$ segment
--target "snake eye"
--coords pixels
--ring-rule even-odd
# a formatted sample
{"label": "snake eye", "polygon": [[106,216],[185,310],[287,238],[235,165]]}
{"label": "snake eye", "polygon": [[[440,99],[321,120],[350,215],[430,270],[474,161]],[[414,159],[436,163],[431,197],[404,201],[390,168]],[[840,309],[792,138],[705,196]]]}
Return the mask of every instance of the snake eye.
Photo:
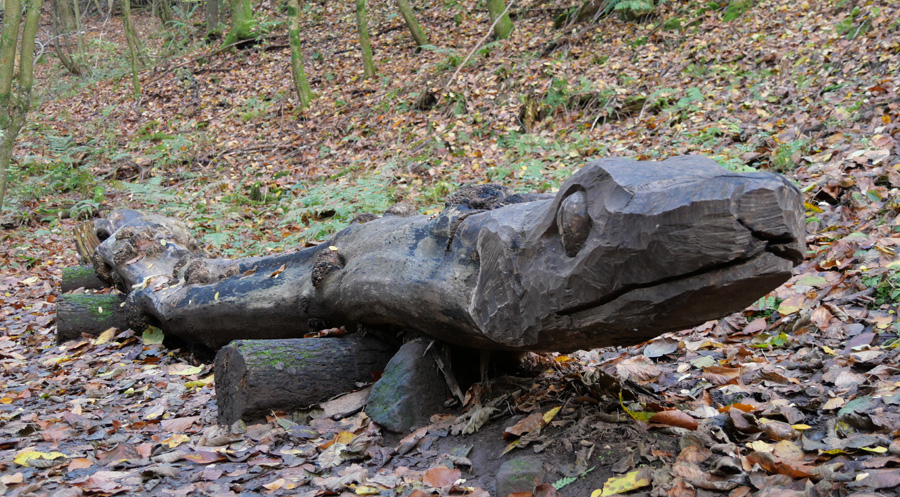
{"label": "snake eye", "polygon": [[564,199],[559,208],[556,219],[561,239],[567,255],[572,258],[582,249],[591,231],[591,219],[587,212],[587,201],[585,192],[580,190],[571,194]]}

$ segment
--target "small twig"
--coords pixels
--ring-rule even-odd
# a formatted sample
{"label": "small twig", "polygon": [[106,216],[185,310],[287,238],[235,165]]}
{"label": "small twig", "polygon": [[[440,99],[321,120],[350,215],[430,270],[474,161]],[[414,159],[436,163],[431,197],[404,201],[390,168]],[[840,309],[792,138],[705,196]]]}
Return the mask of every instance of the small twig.
{"label": "small twig", "polygon": [[473,55],[484,43],[493,31],[496,25],[510,9],[515,2],[515,0],[511,0],[504,10],[494,21],[483,37],[479,41],[459,66],[444,86],[442,93],[448,89],[450,85],[456,78],[461,69],[464,67]]}

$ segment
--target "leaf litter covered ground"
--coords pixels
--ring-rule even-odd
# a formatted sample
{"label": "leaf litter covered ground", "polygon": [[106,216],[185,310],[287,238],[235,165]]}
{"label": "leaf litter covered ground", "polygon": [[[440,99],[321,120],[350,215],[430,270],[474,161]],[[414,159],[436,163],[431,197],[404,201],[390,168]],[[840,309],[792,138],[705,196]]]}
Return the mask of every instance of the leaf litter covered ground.
{"label": "leaf litter covered ground", "polygon": [[[485,44],[457,74],[456,67],[481,40],[490,23],[474,2],[422,3],[418,16],[435,45],[417,54],[390,3],[372,2],[370,20],[379,78],[363,81],[349,4],[311,4],[305,14],[305,56],[316,100],[306,112],[295,108],[284,33],[276,26],[263,43],[236,53],[208,49],[169,59],[142,74],[143,98],[133,101],[126,77],[49,93],[20,142],[13,223],[27,223],[0,233],[0,372],[0,487],[9,495],[110,495],[121,493],[168,495],[368,495],[485,495],[494,492],[494,475],[502,462],[527,453],[545,460],[545,480],[565,496],[620,491],[656,495],[804,495],[893,494],[900,485],[899,259],[900,171],[900,31],[898,6],[885,1],[737,2],[711,6],[672,1],[643,23],[625,23],[614,16],[554,31],[551,17],[571,5],[530,2],[513,4],[516,28],[510,41]],[[637,346],[526,359],[528,373],[469,390],[468,400],[404,439],[382,431],[361,413],[345,419],[272,415],[265,424],[217,428],[211,366],[126,329],[56,346],[54,321],[61,267],[75,264],[70,219],[46,219],[49,212],[77,215],[101,207],[151,208],[189,221],[213,252],[226,255],[280,251],[325,238],[356,213],[408,200],[425,213],[438,209],[443,195],[465,183],[500,180],[522,191],[550,190],[588,158],[615,155],[652,159],[687,153],[708,154],[727,167],[783,171],[805,192],[809,255],[794,278],[743,313]],[[141,30],[159,55],[166,47],[151,19],[141,19]],[[88,37],[119,41],[114,23],[96,22]],[[39,66],[41,84],[62,79],[52,60]],[[535,492],[550,496],[557,490],[543,485]]]}

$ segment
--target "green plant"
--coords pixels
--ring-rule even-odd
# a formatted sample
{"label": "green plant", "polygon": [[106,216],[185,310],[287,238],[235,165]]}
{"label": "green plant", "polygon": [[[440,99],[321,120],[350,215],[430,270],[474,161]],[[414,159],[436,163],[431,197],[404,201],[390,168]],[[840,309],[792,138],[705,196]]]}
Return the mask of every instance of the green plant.
{"label": "green plant", "polygon": [[699,89],[695,87],[692,87],[687,90],[686,95],[678,100],[675,105],[679,109],[686,109],[691,107],[695,107],[694,103],[695,104],[704,100],[704,96]]}
{"label": "green plant", "polygon": [[731,0],[726,7],[722,17],[723,21],[728,22],[734,21],[744,15],[748,10],[754,6],[755,0]]}
{"label": "green plant", "polygon": [[432,45],[424,45],[419,48],[447,56],[444,60],[440,62],[436,65],[436,71],[441,72],[455,69],[464,60],[464,56],[457,50],[451,48],[439,47]]}
{"label": "green plant", "polygon": [[552,485],[557,491],[585,476],[589,473],[595,469],[595,467],[592,467],[575,476],[561,478],[552,484]]}
{"label": "green plant", "polygon": [[768,319],[776,312],[782,300],[774,296],[770,295],[761,298],[749,308],[759,312],[763,315],[762,316]]}
{"label": "green plant", "polygon": [[543,100],[545,105],[549,108],[549,113],[552,113],[561,107],[565,107],[568,103],[570,92],[568,83],[566,79],[554,77],[551,81],[551,83],[546,95]]}
{"label": "green plant", "polygon": [[245,100],[239,110],[241,120],[245,122],[253,120],[263,116],[269,113],[272,107],[272,102],[264,98],[252,97]]}
{"label": "green plant", "polygon": [[852,40],[859,36],[864,35],[872,28],[871,22],[868,18],[868,14],[862,14],[860,19],[861,10],[858,6],[853,8],[849,15],[835,26],[835,29],[840,35]]}
{"label": "green plant", "polygon": [[281,225],[302,224],[307,225],[307,229],[302,234],[305,240],[320,240],[348,225],[355,214],[367,212],[383,212],[393,203],[391,179],[387,177],[378,176],[374,177],[363,177],[353,180],[348,179],[339,188],[332,182],[324,183],[312,187],[305,191],[303,195],[291,203],[282,218]]}
{"label": "green plant", "polygon": [[102,204],[92,199],[83,199],[75,203],[69,210],[69,216],[74,219],[88,219],[97,214]]}
{"label": "green plant", "polygon": [[778,348],[787,344],[790,340],[788,336],[783,332],[776,335],[762,334],[755,337],[750,345],[755,348]]}
{"label": "green plant", "polygon": [[796,155],[808,150],[810,141],[807,138],[786,143],[781,143],[774,152],[771,161],[772,169],[781,172],[786,172],[791,170],[795,167]]}
{"label": "green plant", "polygon": [[633,20],[639,17],[652,13],[655,7],[664,3],[665,0],[607,0],[604,6],[604,12],[609,13],[615,11],[625,20]]}
{"label": "green plant", "polygon": [[877,308],[886,305],[897,305],[900,301],[900,273],[891,271],[883,273],[869,276],[861,278],[862,285],[866,288],[874,288],[875,290],[873,297],[872,307]]}

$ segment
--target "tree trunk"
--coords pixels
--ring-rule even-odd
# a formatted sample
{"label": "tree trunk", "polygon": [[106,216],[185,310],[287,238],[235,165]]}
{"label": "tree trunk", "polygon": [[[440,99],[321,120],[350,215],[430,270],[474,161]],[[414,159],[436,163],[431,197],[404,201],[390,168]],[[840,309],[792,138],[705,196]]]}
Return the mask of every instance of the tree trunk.
{"label": "tree trunk", "polygon": [[255,20],[252,13],[249,0],[230,0],[231,12],[232,17],[231,22],[230,29],[223,42],[223,46],[231,45],[240,41],[256,38],[253,32],[255,26]]}
{"label": "tree trunk", "polygon": [[164,28],[168,26],[169,23],[173,21],[174,17],[171,7],[168,0],[154,0],[153,5],[153,9],[155,14],[160,21]]}
{"label": "tree trunk", "polygon": [[[504,0],[486,0],[490,19],[494,25],[495,36],[499,39],[508,39],[513,27],[513,25],[507,11],[508,10]],[[499,16],[500,20],[496,21]]]}
{"label": "tree trunk", "polygon": [[78,339],[84,334],[91,336],[96,336],[109,328],[128,329],[127,312],[123,306],[125,299],[125,295],[115,294],[62,294],[57,300],[57,342],[61,343],[68,340]]}
{"label": "tree trunk", "polygon": [[87,265],[78,266],[63,268],[62,271],[61,292],[66,293],[81,288],[91,290],[107,288],[109,285],[98,278],[94,270],[93,266]]}
{"label": "tree trunk", "polygon": [[742,309],[787,280],[804,255],[804,213],[800,192],[782,177],[767,173],[733,173],[700,156],[685,156],[654,163],[611,158],[588,163],[566,181],[556,195],[513,195],[508,188],[495,185],[469,186],[450,196],[440,216],[387,217],[348,227],[321,245],[291,253],[234,260],[205,258],[185,226],[174,219],[122,210],[95,222],[94,232],[100,241],[92,257],[99,276],[128,292],[129,324],[138,333],[151,324],[180,339],[218,348],[235,339],[301,337],[310,331],[336,326],[396,326],[450,343],[487,349],[561,351],[639,343],[667,331],[682,330]]}
{"label": "tree trunk", "polygon": [[76,41],[75,43],[78,47],[78,54],[83,56],[83,49],[77,36],[81,30],[69,0],[53,0],[51,12],[51,17],[56,36],[53,41],[54,50],[63,66],[73,75],[78,75],[82,74],[82,69],[80,65],[80,61],[73,57],[71,49],[73,43],[71,39],[72,35],[76,35]]}
{"label": "tree trunk", "polygon": [[300,20],[299,22],[300,9],[298,0],[289,0],[288,5],[288,14],[290,18],[289,40],[291,55],[291,67],[293,79],[296,91],[301,104],[301,108],[307,108],[311,100],[311,92],[304,68],[303,62],[302,49],[300,39]]}
{"label": "tree trunk", "polygon": [[[23,6],[20,0],[7,0],[3,26],[0,35],[0,131],[4,132],[0,146],[0,213],[2,213],[7,186],[8,172],[16,139],[25,122],[31,103],[31,93],[33,85],[34,42],[40,17],[42,0],[25,0],[24,5],[26,13],[20,48],[17,55],[17,43],[19,39],[19,28]],[[18,77],[18,88],[14,91],[12,83]],[[19,61],[17,75],[15,60]]]}
{"label": "tree trunk", "polygon": [[84,40],[84,31],[82,21],[82,17],[79,2],[79,0],[72,0],[77,31],[77,39],[78,51],[80,62],[84,63],[86,59],[86,50]]}
{"label": "tree trunk", "polygon": [[356,0],[356,17],[364,69],[364,77],[369,78],[374,77],[376,73],[372,55],[372,51],[367,24],[367,16],[365,0]]}
{"label": "tree trunk", "polygon": [[206,7],[206,15],[207,35],[210,36],[214,35],[216,36],[220,34],[220,29],[221,19],[220,8],[221,0],[207,0]]}
{"label": "tree trunk", "polygon": [[145,58],[142,47],[133,24],[131,13],[131,5],[130,0],[121,0],[122,15],[129,52],[130,64],[132,74],[133,92],[133,96],[135,100],[139,100],[141,93],[141,89],[139,75],[139,70],[145,66]]}
{"label": "tree trunk", "polygon": [[398,6],[412,37],[418,48],[429,44],[427,37],[415,17],[411,8],[408,0],[397,0]]}
{"label": "tree trunk", "polygon": [[308,338],[277,340],[237,340],[218,351],[215,360],[216,397],[219,423],[229,425],[240,419],[250,421],[262,418],[273,410],[296,411],[327,400],[335,396],[358,388],[360,383],[373,383],[397,349],[376,338],[360,332],[349,336],[332,338]]}

